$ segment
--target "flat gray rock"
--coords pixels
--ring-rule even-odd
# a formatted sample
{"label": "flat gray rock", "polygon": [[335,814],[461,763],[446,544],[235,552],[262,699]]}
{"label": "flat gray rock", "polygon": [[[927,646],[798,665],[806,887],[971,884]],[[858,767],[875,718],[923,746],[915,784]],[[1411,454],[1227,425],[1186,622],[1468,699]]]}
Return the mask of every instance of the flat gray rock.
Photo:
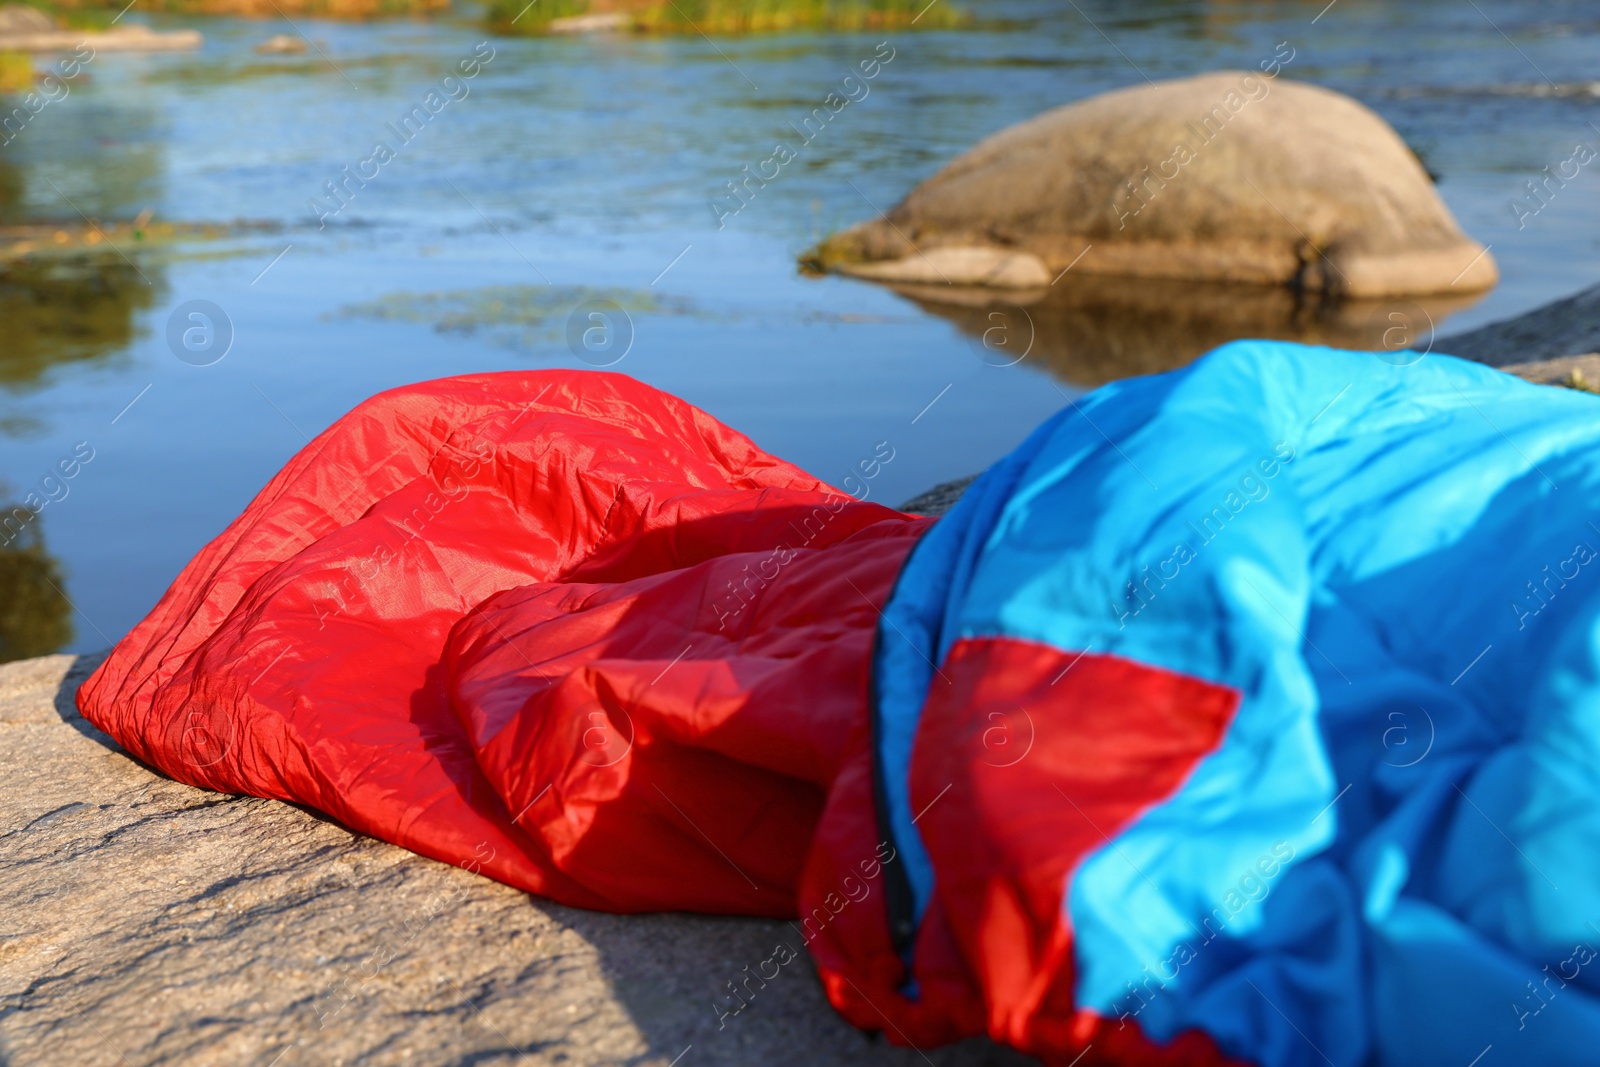
{"label": "flat gray rock", "polygon": [[1434,346],[1436,350],[1517,371],[1514,365],[1545,361],[1600,352],[1600,284],[1566,298],[1544,305],[1517,317],[1489,324],[1474,330],[1439,339]]}
{"label": "flat gray rock", "polygon": [[942,483],[902,504],[898,510],[918,514],[937,517],[945,514],[955,505],[978,476],[972,475],[957,480]]}
{"label": "flat gray rock", "polygon": [[1012,1065],[1033,1062],[980,1040],[922,1054],[853,1030],[829,1008],[803,952],[737,1014],[718,1018],[730,982],[772,955],[779,941],[803,950],[799,935],[785,922],[675,915],[615,916],[556,906],[478,876],[352,833],[312,812],[280,802],[211,793],[173,782],[134,761],[77,714],[72,697],[95,660],[59,654],[0,666],[0,970],[0,1065],[335,1064],[703,1065],[724,1064]]}

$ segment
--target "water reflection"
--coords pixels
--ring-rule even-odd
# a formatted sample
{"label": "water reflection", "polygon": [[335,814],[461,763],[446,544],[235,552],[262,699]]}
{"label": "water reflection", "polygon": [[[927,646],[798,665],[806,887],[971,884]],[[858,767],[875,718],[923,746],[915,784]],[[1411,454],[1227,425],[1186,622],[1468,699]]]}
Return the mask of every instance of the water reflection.
{"label": "water reflection", "polygon": [[0,163],[0,221],[11,221],[19,215],[25,190],[21,169],[8,164]]}
{"label": "water reflection", "polygon": [[14,391],[38,384],[48,369],[59,364],[99,360],[123,349],[135,338],[137,315],[155,302],[164,286],[154,266],[147,263],[142,274],[116,256],[95,256],[69,260],[0,262],[0,321],[5,325],[5,342],[0,347],[0,387]]}
{"label": "water reflection", "polygon": [[70,605],[62,591],[64,584],[60,563],[47,551],[38,521],[23,505],[13,503],[0,506],[0,599],[0,663],[51,653],[68,644],[73,636]]}
{"label": "water reflection", "polygon": [[[0,321],[4,326],[4,342],[0,344],[0,388],[12,393],[39,386],[51,366],[98,361],[124,349],[135,339],[138,315],[161,297],[165,282],[155,265],[146,263],[142,270],[124,257],[107,233],[115,233],[124,241],[141,241],[152,212],[127,210],[129,204],[144,204],[159,195],[164,169],[164,140],[156,109],[94,101],[85,89],[19,133],[0,166]],[[40,425],[26,411],[0,409],[0,435],[26,434]],[[137,215],[131,229],[116,220]]]}
{"label": "water reflection", "polygon": [[1230,339],[1261,338],[1386,352],[1425,345],[1447,317],[1475,303],[1483,294],[1375,301],[1330,301],[1275,287],[1208,285],[1174,281],[1070,275],[1049,288],[1005,291],[944,286],[892,286],[893,290],[922,309],[952,322],[969,337],[983,360],[1005,366],[1025,360],[1076,386],[1090,389],[1112,380],[1177,368]]}
{"label": "water reflection", "polygon": [[[162,218],[169,213],[160,209],[166,184],[166,153],[171,131],[156,108],[129,105],[119,100],[91,94],[92,78],[66,98],[37,115],[5,149],[6,157],[0,164],[0,224],[11,226],[59,221],[75,227],[90,218],[101,222],[130,218],[147,207],[156,206]],[[96,77],[111,73],[108,69],[94,72]]]}

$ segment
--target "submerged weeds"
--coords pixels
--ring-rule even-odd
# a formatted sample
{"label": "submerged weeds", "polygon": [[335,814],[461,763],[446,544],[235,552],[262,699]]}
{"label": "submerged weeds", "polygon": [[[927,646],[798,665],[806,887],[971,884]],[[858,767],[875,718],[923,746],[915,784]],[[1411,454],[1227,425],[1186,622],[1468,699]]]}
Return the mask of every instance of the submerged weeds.
{"label": "submerged weeds", "polygon": [[559,340],[574,309],[593,302],[609,302],[630,315],[683,315],[693,312],[687,300],[637,290],[575,286],[507,285],[476,289],[427,292],[395,292],[366,303],[348,305],[340,309],[340,316],[428,324],[438,332],[471,335],[482,333],[493,343],[509,348],[530,349]]}

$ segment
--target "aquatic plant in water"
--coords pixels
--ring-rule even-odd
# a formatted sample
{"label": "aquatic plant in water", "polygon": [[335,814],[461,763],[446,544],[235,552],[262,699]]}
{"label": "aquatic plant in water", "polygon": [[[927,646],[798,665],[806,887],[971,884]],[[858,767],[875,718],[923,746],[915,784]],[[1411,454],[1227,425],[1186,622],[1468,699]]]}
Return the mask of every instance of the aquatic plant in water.
{"label": "aquatic plant in water", "polygon": [[613,305],[628,315],[686,315],[694,310],[687,300],[641,290],[580,286],[506,285],[476,289],[430,292],[394,292],[369,302],[347,305],[337,313],[342,316],[427,324],[439,332],[473,335],[482,331],[489,340],[504,347],[530,349],[559,341],[565,334],[568,320],[578,309],[598,302]]}

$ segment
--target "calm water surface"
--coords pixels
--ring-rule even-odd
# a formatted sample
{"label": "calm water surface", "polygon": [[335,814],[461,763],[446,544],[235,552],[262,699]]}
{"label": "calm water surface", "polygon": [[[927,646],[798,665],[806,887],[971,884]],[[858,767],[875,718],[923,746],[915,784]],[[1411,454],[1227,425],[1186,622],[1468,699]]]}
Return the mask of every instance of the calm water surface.
{"label": "calm water surface", "polygon": [[[1308,3],[1067,3],[975,2],[981,25],[959,32],[703,39],[493,39],[461,20],[358,25],[300,20],[323,55],[256,56],[251,47],[289,25],[204,19],[205,49],[188,55],[100,55],[82,81],[0,150],[0,224],[131,219],[148,208],[158,221],[249,224],[182,241],[69,263],[0,269],[0,466],[7,498],[20,499],[77,447],[94,455],[53,491],[36,525],[74,610],[37,596],[10,604],[11,628],[75,650],[109,646],[147,611],[188,558],[226,524],[294,450],[366,395],[404,382],[472,371],[585,365],[568,344],[568,319],[579,304],[610,299],[632,318],[631,348],[616,368],[689,399],[776,452],[835,482],[880,440],[896,449],[873,489],[888,504],[986,466],[1085,386],[1183,347],[1161,311],[1184,296],[1043,314],[1039,349],[1012,367],[977,343],[985,315],[907,298],[860,282],[799,277],[794,257],[821,234],[873,214],[980,137],[1042,110],[1108,89],[1220,67],[1254,67],[1285,40],[1296,50],[1287,74],[1341,89],[1377,109],[1424,158],[1465,229],[1493,247],[1505,280],[1494,293],[1452,317],[1444,333],[1520,312],[1600,278],[1600,200],[1587,170],[1520,229],[1509,202],[1539,169],[1600,138],[1600,83],[1594,82],[1600,19],[1592,4],[1430,3]],[[178,360],[166,340],[173,310],[193,299],[214,302],[232,323],[232,350],[209,367]],[[895,58],[809,145],[792,129],[885,39]],[[721,229],[709,202],[779,139],[799,156]],[[494,57],[408,144],[387,129],[477,49]],[[396,154],[322,226],[309,202],[383,140]]]}

